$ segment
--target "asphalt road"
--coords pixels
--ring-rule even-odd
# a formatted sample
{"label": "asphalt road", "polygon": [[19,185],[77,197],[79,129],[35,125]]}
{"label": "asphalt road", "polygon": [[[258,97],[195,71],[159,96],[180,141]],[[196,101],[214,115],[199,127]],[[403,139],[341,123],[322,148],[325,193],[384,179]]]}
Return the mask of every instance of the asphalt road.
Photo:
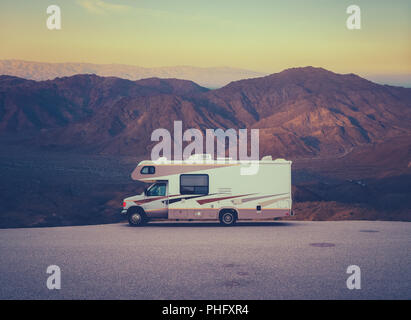
{"label": "asphalt road", "polygon": [[[124,223],[107,225],[24,229],[0,229],[0,299],[7,299],[411,299],[411,222],[380,222],[358,221],[328,222],[281,222],[241,223],[234,227],[221,227],[216,223],[155,223],[142,228],[133,228]],[[49,265],[58,265],[61,269],[61,290],[49,290],[46,286],[47,275],[46,270]],[[361,290],[348,290],[346,284],[348,265],[358,265],[361,269]]]}

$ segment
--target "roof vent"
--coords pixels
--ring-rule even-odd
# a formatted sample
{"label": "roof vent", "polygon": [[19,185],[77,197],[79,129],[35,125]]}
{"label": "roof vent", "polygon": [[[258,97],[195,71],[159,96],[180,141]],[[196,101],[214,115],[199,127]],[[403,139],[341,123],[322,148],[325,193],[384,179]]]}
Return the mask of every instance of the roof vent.
{"label": "roof vent", "polygon": [[270,155],[266,156],[265,156],[260,160],[263,161],[272,161],[272,156]]}
{"label": "roof vent", "polygon": [[212,159],[210,154],[192,154],[194,155],[190,155],[190,157],[186,160],[210,160]]}

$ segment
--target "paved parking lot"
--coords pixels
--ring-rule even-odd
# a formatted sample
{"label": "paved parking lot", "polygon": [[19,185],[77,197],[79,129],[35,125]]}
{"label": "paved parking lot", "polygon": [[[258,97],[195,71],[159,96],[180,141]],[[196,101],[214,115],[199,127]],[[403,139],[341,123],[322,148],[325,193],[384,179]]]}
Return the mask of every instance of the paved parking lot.
{"label": "paved parking lot", "polygon": [[[255,222],[239,223],[233,227],[221,227],[216,223],[205,223],[157,222],[142,228],[133,228],[124,223],[107,225],[22,229],[0,229],[0,299],[222,299],[411,299],[411,222],[381,222],[359,221],[324,222]],[[346,288],[347,270],[348,265],[358,265],[361,269],[361,290],[350,290]],[[61,270],[61,290],[49,290],[46,286],[47,275],[46,270],[49,265],[58,265]]]}

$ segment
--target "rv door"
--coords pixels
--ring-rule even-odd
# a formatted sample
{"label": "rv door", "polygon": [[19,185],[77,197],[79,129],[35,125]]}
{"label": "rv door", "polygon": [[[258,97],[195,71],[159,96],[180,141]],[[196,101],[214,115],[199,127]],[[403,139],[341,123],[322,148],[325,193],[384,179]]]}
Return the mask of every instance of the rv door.
{"label": "rv door", "polygon": [[158,182],[150,186],[146,191],[145,197],[147,201],[144,205],[144,209],[149,219],[150,218],[168,218],[168,186],[166,181],[162,182]]}

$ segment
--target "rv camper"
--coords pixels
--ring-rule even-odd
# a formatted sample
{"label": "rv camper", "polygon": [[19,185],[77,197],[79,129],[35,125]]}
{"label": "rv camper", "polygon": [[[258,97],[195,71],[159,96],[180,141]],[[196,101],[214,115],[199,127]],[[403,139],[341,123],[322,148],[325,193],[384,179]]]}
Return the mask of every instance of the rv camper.
{"label": "rv camper", "polygon": [[141,195],[134,196],[124,199],[123,204],[122,214],[126,216],[131,226],[138,226],[143,225],[149,221],[154,220],[218,220],[225,226],[233,225],[237,220],[267,220],[292,215],[291,180],[291,162],[283,159],[272,160],[271,156],[262,157],[262,160],[251,163],[245,163],[241,161],[233,161],[226,158],[214,160],[208,155],[193,155],[186,161],[169,161],[162,159],[155,161],[141,161],[132,173],[132,179],[151,184]]}

